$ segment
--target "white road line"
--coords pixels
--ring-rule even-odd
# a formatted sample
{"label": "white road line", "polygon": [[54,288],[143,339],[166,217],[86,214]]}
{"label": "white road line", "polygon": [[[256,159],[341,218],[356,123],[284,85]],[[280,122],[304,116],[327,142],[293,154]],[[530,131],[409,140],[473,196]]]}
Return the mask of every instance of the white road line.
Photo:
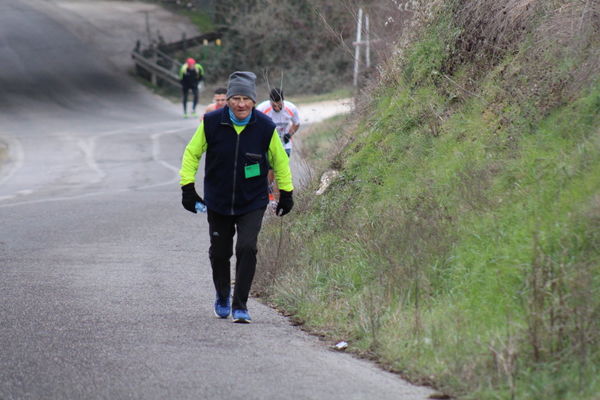
{"label": "white road line", "polygon": [[95,144],[96,142],[94,137],[88,139],[82,139],[78,140],[77,144],[81,149],[84,154],[85,161],[89,168],[97,174],[97,179],[90,182],[95,183],[99,182],[106,177],[106,173],[100,167],[96,161],[94,156]]}
{"label": "white road line", "polygon": [[152,143],[152,155],[154,160],[162,165],[166,168],[171,170],[177,174],[179,173],[179,168],[165,161],[160,158],[160,137],[164,135],[170,134],[181,131],[183,129],[173,129],[173,130],[157,133],[151,135]]}
{"label": "white road line", "polygon": [[[0,208],[4,208],[22,205],[36,204],[51,201],[64,201],[75,200],[87,197],[149,189],[178,183],[179,169],[166,161],[160,158],[161,150],[159,141],[161,136],[188,130],[188,128],[175,128],[163,132],[155,133],[150,136],[152,141],[152,156],[153,160],[168,169],[174,172],[173,178],[162,182],[140,186],[106,191],[92,192],[79,195],[47,198],[23,201],[7,204],[0,204]],[[87,165],[98,174],[99,178],[97,182],[104,178],[106,174],[98,165],[95,160],[94,153],[97,140],[111,136],[125,133],[132,134],[132,129],[119,129],[106,132],[84,139],[79,140],[78,144],[84,153]],[[156,127],[157,123],[151,125],[136,127],[133,134],[143,134],[149,128]],[[10,199],[16,197],[16,195],[0,197],[0,201]]]}
{"label": "white road line", "polygon": [[[92,192],[71,196],[53,197],[31,200],[22,201],[8,204],[0,204],[0,208],[6,208],[18,206],[51,202],[68,201],[82,199],[82,198],[113,194],[118,193],[122,193],[143,190],[162,186],[173,185],[178,182],[178,179],[173,179],[171,180],[154,184],[135,187]],[[1,199],[7,198],[11,198],[7,196]]]}

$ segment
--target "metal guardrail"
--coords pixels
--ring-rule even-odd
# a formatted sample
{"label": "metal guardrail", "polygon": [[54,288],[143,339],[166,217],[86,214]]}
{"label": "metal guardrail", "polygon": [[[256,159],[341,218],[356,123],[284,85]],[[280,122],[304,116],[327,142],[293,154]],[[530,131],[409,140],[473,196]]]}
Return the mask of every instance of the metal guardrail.
{"label": "metal guardrail", "polygon": [[180,86],[179,73],[182,63],[170,57],[165,52],[180,50],[199,45],[205,45],[212,41],[220,45],[221,31],[216,31],[187,39],[183,38],[182,40],[176,42],[157,45],[152,44],[146,49],[141,49],[141,42],[138,40],[134,49],[131,53],[131,57],[134,59],[137,73],[149,79],[154,85],[158,84],[159,80],[165,82],[172,84],[178,87]]}
{"label": "metal guardrail", "polygon": [[143,52],[137,48],[132,51],[131,56],[135,62],[139,74],[139,68],[147,73],[152,84],[157,85],[159,80],[167,82],[176,86],[180,86],[180,82],[178,74],[181,63],[174,60],[155,49],[149,49]]}

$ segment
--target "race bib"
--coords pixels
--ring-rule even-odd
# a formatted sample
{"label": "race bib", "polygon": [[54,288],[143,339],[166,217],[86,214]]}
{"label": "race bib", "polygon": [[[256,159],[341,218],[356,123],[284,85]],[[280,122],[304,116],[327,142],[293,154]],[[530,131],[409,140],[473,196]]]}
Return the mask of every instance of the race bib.
{"label": "race bib", "polygon": [[247,179],[255,177],[260,175],[260,166],[257,162],[256,164],[252,164],[245,166],[245,178]]}

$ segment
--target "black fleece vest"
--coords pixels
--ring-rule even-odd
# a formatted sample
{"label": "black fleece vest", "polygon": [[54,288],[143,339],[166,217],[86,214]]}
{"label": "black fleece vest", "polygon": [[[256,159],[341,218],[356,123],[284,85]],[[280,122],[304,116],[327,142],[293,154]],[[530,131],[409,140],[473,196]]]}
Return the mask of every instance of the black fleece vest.
{"label": "black fleece vest", "polygon": [[[267,155],[269,146],[275,126],[269,117],[253,109],[251,119],[242,132],[238,135],[234,128],[229,116],[228,106],[204,115],[204,128],[207,144],[205,163],[204,190],[206,204],[209,209],[223,215],[241,215],[268,205],[268,182],[267,178],[268,166]],[[247,178],[244,169],[251,164],[259,164],[259,175]]]}

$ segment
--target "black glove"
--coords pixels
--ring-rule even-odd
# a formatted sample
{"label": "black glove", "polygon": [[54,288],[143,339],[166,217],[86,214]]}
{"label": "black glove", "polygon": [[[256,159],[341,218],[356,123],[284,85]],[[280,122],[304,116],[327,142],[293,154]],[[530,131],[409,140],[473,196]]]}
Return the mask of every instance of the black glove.
{"label": "black glove", "polygon": [[287,192],[287,191],[280,190],[279,201],[276,208],[276,215],[281,216],[289,213],[293,207],[294,201],[293,203],[292,191]]}
{"label": "black glove", "polygon": [[287,133],[283,135],[283,140],[284,144],[287,144],[290,140],[292,135],[288,133]]}
{"label": "black glove", "polygon": [[196,213],[195,205],[197,201],[204,203],[203,199],[196,193],[194,183],[189,183],[181,187],[182,191],[182,204],[185,209],[191,212]]}

